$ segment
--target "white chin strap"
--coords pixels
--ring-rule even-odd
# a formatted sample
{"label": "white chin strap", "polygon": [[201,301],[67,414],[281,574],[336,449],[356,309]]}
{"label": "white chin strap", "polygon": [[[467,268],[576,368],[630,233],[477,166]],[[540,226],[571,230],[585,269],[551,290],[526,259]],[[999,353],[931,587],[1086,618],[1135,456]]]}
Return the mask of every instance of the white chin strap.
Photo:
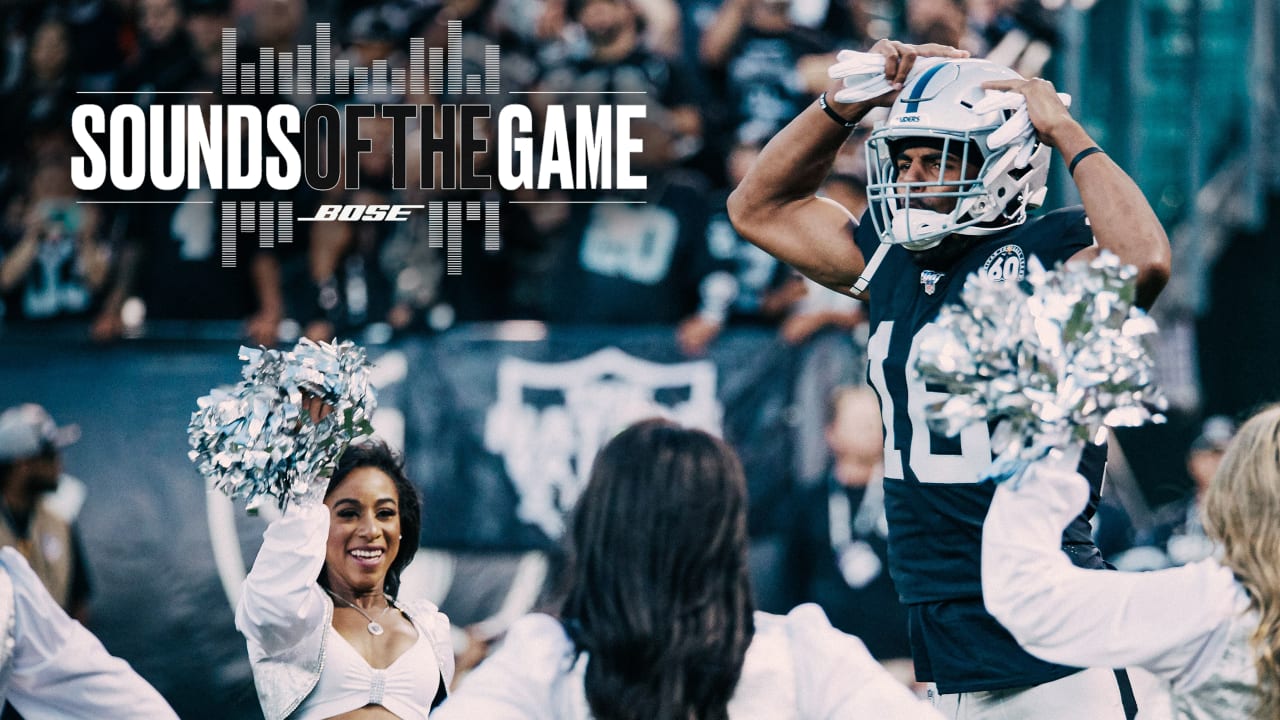
{"label": "white chin strap", "polygon": [[949,215],[915,208],[894,210],[891,229],[894,241],[909,250],[916,251],[928,250],[938,245],[950,231]]}
{"label": "white chin strap", "polygon": [[878,246],[872,257],[866,262],[864,269],[860,276],[850,288],[854,295],[862,295],[867,289],[871,279],[880,265],[891,244],[882,241]]}

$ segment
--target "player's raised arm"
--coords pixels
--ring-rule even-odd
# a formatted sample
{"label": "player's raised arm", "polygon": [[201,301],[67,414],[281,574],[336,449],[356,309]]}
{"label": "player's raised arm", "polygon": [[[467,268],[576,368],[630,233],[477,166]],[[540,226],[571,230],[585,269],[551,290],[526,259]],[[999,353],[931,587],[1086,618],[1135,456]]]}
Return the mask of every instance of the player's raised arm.
{"label": "player's raised arm", "polygon": [[871,51],[885,55],[885,77],[893,86],[893,90],[868,101],[847,104],[834,101],[834,94],[844,86],[838,80],[824,93],[827,109],[814,102],[770,140],[748,174],[729,198],[728,209],[732,222],[743,237],[825,286],[846,293],[863,269],[865,261],[852,239],[853,217],[837,203],[816,197],[815,193],[829,173],[838,150],[847,139],[853,126],[875,106],[889,106],[895,100],[917,57],[967,57],[967,52],[941,45],[915,46],[884,39],[875,44]]}
{"label": "player's raised arm", "polygon": [[1101,249],[1109,250],[1138,269],[1137,286],[1137,304],[1145,308],[1150,307],[1168,280],[1171,260],[1169,240],[1154,211],[1136,184],[1109,156],[1102,152],[1081,125],[1074,119],[1049,82],[1041,79],[985,82],[983,88],[1018,92],[1025,96],[1030,120],[1043,141],[1057,149],[1068,166],[1078,189],[1098,247],[1081,251],[1076,257],[1089,258]]}

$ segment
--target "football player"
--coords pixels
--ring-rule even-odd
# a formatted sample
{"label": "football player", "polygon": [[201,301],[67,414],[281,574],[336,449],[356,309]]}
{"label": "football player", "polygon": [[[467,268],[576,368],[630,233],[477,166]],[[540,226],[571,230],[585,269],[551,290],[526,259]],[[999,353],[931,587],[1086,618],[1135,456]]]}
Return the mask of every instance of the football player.
{"label": "football player", "polygon": [[[843,104],[835,96],[847,86],[839,81],[772,139],[729,201],[730,216],[742,236],[830,288],[866,299],[870,316],[869,379],[881,399],[885,443],[884,482],[891,574],[908,612],[917,679],[932,683],[935,706],[954,718],[1133,718],[1135,705],[1124,671],[1084,670],[1046,663],[1027,654],[983,607],[979,566],[982,524],[995,488],[978,477],[993,458],[988,427],[978,424],[951,439],[929,432],[923,408],[946,395],[919,382],[914,370],[918,334],[946,304],[958,304],[965,279],[975,271],[1016,282],[1033,256],[1049,269],[1060,261],[1091,258],[1105,248],[1137,268],[1138,303],[1148,307],[1169,277],[1169,239],[1137,186],[1091,139],[1047,80],[1023,78],[1010,70],[942,45],[914,46],[882,39],[871,50],[883,58],[882,95]],[[888,119],[867,139],[869,209],[859,223],[838,205],[814,195],[853,126],[875,107],[889,107]],[[1035,217],[1027,214],[1042,201],[1053,149],[1066,161],[1084,204]],[[1096,568],[1105,563],[1090,539],[1089,509],[1064,532],[1063,548],[1078,566]],[[1078,468],[1099,491],[1105,449],[1092,446]]]}

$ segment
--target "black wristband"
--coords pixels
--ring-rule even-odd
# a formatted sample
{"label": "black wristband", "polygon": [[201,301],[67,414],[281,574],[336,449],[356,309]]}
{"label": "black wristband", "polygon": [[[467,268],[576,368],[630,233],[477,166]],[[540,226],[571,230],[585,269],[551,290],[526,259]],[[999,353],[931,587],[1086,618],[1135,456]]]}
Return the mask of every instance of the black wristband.
{"label": "black wristband", "polygon": [[1077,166],[1082,160],[1091,155],[1097,153],[1103,153],[1104,151],[1099,146],[1091,146],[1077,153],[1071,161],[1069,165],[1069,174],[1073,176]]}
{"label": "black wristband", "polygon": [[845,128],[853,128],[858,124],[858,120],[849,121],[842,117],[828,105],[824,92],[819,95],[818,102],[823,111],[835,122]]}

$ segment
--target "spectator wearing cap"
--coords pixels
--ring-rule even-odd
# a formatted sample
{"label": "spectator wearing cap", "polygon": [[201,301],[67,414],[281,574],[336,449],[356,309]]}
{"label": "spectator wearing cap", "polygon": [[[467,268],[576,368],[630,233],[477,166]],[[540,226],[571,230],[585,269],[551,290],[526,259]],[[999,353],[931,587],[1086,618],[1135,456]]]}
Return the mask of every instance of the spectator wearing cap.
{"label": "spectator wearing cap", "polygon": [[38,405],[29,403],[9,408],[0,414],[0,545],[15,547],[26,559],[59,605],[73,617],[83,622],[87,619],[87,606],[90,590],[86,566],[77,531],[66,510],[56,509],[52,497],[62,481],[79,482],[62,475],[60,450],[78,440],[80,432],[77,425],[59,427],[45,409]]}

